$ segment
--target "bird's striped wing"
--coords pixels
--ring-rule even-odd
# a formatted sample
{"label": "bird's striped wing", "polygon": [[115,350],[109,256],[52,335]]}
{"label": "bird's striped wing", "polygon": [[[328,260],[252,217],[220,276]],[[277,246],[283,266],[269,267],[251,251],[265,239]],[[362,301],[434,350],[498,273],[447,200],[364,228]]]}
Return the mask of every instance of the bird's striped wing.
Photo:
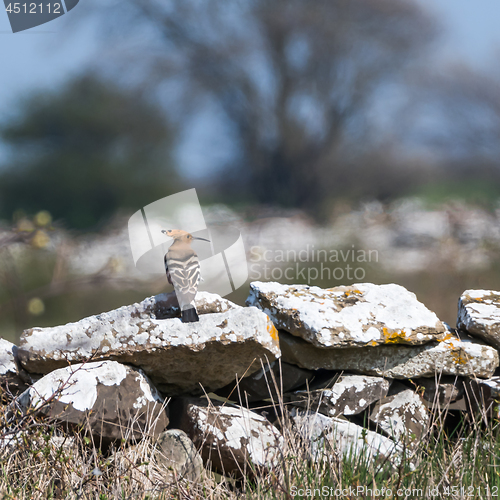
{"label": "bird's striped wing", "polygon": [[172,250],[166,253],[165,260],[166,270],[169,281],[174,287],[181,309],[190,304],[194,301],[200,279],[200,266],[198,258],[194,251],[191,248],[190,251],[177,252]]}

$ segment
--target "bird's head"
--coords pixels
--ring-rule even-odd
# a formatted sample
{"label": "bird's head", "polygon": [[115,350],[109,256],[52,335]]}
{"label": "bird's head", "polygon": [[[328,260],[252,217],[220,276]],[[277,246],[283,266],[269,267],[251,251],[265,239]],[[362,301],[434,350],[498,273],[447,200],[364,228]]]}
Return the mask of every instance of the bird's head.
{"label": "bird's head", "polygon": [[186,231],[182,230],[162,230],[161,232],[166,235],[172,238],[176,241],[179,241],[185,243],[189,243],[193,240],[211,241],[204,238],[196,237],[192,235]]}

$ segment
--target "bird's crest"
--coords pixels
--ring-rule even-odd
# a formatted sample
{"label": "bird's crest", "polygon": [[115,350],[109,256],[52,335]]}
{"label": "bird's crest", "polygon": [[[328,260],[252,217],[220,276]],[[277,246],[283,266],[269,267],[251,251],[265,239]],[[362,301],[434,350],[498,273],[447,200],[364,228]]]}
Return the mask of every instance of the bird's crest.
{"label": "bird's crest", "polygon": [[162,233],[165,234],[170,237],[177,241],[186,242],[191,242],[193,238],[193,236],[189,233],[187,231],[174,229],[176,230],[162,230]]}
{"label": "bird's crest", "polygon": [[204,238],[196,237],[195,237],[186,231],[182,230],[178,230],[176,229],[174,230],[162,230],[161,232],[172,238],[176,241],[185,242],[185,243],[189,243],[193,240],[197,240],[210,241]]}

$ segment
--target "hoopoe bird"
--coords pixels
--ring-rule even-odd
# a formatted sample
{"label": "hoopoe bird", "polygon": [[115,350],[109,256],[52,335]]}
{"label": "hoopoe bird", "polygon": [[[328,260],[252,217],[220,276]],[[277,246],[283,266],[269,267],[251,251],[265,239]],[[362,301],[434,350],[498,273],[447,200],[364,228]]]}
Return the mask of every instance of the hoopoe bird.
{"label": "hoopoe bird", "polygon": [[197,255],[191,247],[191,242],[196,239],[206,241],[211,241],[204,238],[195,237],[183,230],[162,230],[161,232],[174,239],[173,243],[170,247],[164,258],[165,266],[168,282],[174,287],[181,311],[181,319],[184,323],[200,321],[195,306],[195,299],[198,287],[201,277],[199,260]]}

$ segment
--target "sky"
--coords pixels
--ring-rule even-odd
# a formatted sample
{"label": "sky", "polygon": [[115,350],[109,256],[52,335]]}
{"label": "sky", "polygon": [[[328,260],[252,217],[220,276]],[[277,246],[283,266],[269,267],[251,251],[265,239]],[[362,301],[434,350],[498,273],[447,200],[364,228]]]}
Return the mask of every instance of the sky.
{"label": "sky", "polygon": [[10,111],[13,103],[26,92],[39,88],[55,88],[68,77],[77,72],[92,60],[92,56],[96,48],[96,44],[93,40],[91,30],[85,23],[81,24],[77,30],[67,32],[68,16],[78,17],[79,5],[69,13],[44,25],[26,31],[13,34],[10,28],[7,14],[2,5],[0,9],[0,113],[3,114]]}
{"label": "sky", "polygon": [[[72,11],[47,24],[14,35],[11,31],[6,11],[0,8],[0,121],[8,117],[14,110],[16,101],[28,92],[40,88],[54,89],[66,79],[94,61],[101,49],[94,27],[85,14],[85,0],[81,1]],[[495,56],[500,56],[500,31],[497,26],[500,19],[500,0],[415,0],[436,16],[445,31],[435,53],[437,60],[441,62],[463,62],[486,72],[495,68]],[[207,117],[202,115],[199,123],[193,125],[191,137],[182,140],[178,158],[182,170],[195,174],[210,161],[216,163],[224,160],[220,153],[228,147],[215,127],[206,127]],[[221,143],[212,149],[214,157],[207,158],[205,144]]]}
{"label": "sky", "polygon": [[500,2],[496,0],[416,0],[429,12],[433,13],[444,28],[444,35],[437,55],[444,60],[452,60],[463,61],[477,68],[486,70],[493,66],[495,56],[500,56],[500,32],[498,25],[500,18]]}

